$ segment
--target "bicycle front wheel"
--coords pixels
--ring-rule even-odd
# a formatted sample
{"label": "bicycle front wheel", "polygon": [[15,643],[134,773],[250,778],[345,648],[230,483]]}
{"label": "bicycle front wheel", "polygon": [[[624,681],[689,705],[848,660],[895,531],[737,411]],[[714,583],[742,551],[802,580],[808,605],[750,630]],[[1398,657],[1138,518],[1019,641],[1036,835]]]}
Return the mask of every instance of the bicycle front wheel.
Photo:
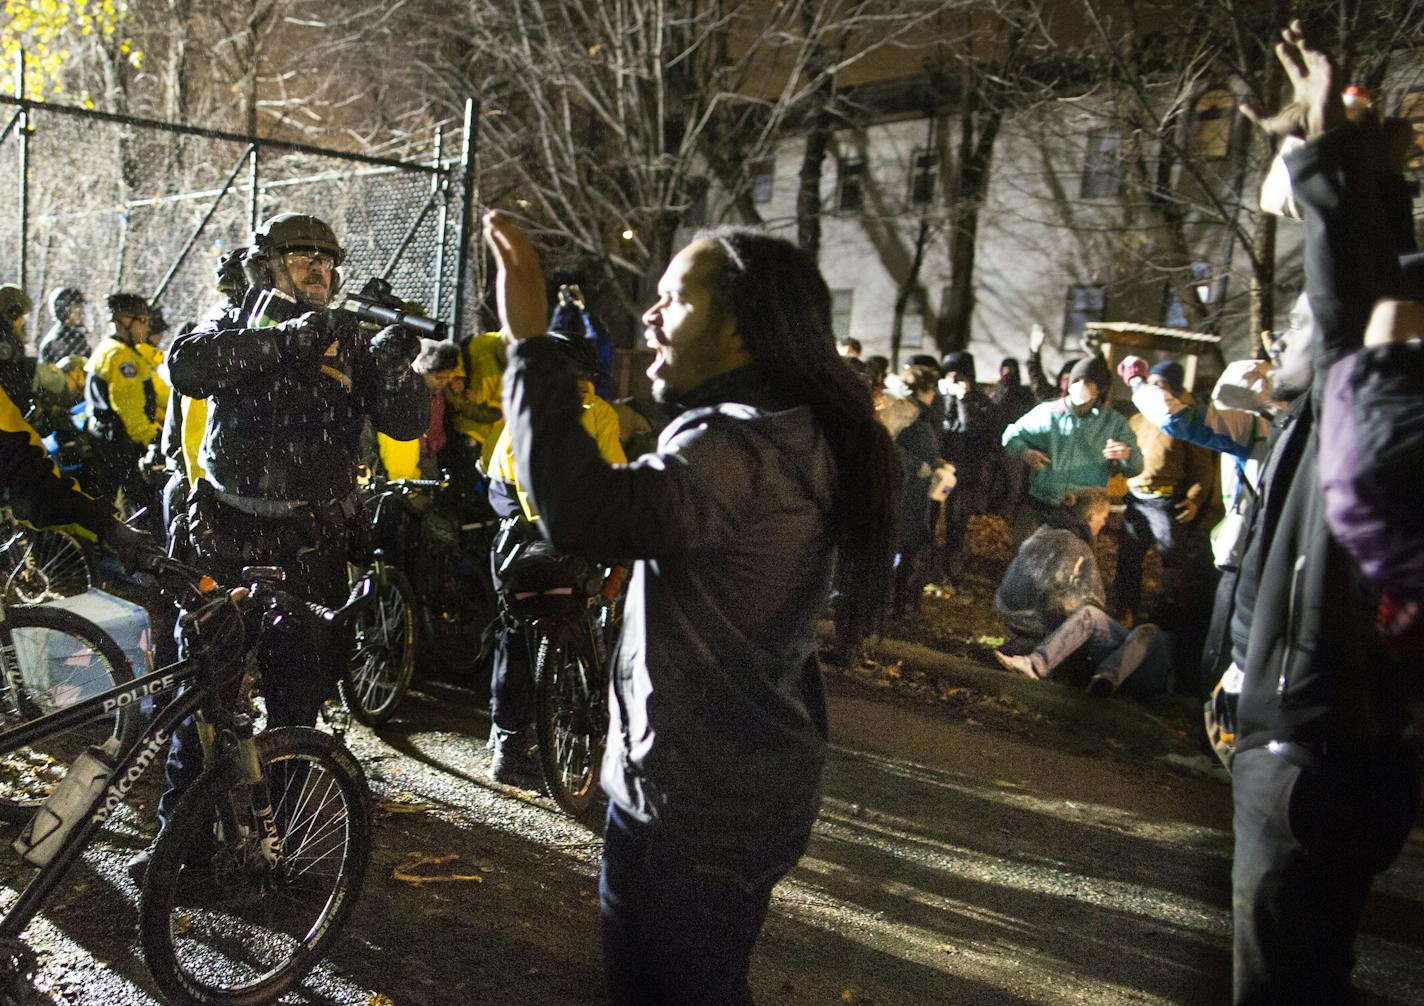
{"label": "bicycle front wheel", "polygon": [[[9,730],[133,680],[131,662],[108,633],[80,616],[61,609],[36,606],[7,608],[0,629],[3,677],[0,681],[0,730]],[[131,703],[105,716],[0,755],[0,821],[25,821],[57,785],[81,751],[115,736],[123,749],[137,737],[143,726],[143,713],[138,703]]]}
{"label": "bicycle front wheel", "polygon": [[539,643],[536,667],[536,717],[539,761],[548,792],[562,809],[576,819],[588,823],[596,820],[599,798],[598,775],[608,728],[606,683],[592,649],[592,641],[586,619],[558,637],[544,636]]}
{"label": "bicycle front wheel", "polygon": [[[236,780],[233,765],[207,771],[186,795],[158,839],[144,882],[140,905],[141,938],[146,961],[159,989],[171,1002],[247,1006],[272,1002],[303,978],[324,956],[355,908],[368,866],[372,825],[371,798],[363,772],[351,752],[328,736],[306,728],[281,728],[256,737],[266,788]],[[255,792],[270,793],[272,817],[261,816]],[[275,835],[265,834],[264,820],[275,824]]]}
{"label": "bicycle front wheel", "polygon": [[342,697],[353,718],[368,726],[379,725],[390,718],[409,687],[413,673],[415,656],[415,625],[410,585],[399,570],[387,565],[379,575],[372,569],[362,576],[372,578],[374,595],[371,605],[354,621],[352,654],[343,671],[339,686]]}

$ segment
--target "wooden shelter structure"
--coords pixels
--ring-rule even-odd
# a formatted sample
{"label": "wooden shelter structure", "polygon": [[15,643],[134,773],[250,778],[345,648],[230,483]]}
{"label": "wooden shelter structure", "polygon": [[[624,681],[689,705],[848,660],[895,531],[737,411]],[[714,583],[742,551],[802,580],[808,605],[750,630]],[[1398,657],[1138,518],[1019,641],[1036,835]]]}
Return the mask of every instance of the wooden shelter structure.
{"label": "wooden shelter structure", "polygon": [[1184,386],[1189,390],[1193,388],[1200,356],[1219,351],[1221,336],[1190,332],[1181,329],[1128,322],[1087,322],[1085,340],[1090,345],[1096,342],[1101,344],[1103,354],[1110,368],[1115,367],[1114,352],[1117,347],[1135,350],[1159,352],[1182,358],[1184,373]]}

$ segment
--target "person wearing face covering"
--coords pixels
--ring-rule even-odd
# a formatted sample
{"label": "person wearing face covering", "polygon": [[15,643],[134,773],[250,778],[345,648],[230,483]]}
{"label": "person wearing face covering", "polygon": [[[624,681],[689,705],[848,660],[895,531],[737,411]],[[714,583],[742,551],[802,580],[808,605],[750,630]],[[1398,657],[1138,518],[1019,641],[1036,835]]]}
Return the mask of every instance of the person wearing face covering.
{"label": "person wearing face covering", "polygon": [[1137,441],[1124,417],[1100,402],[1100,393],[1108,387],[1110,376],[1105,360],[1096,355],[1079,360],[1070,371],[1066,396],[1040,404],[1006,428],[1001,441],[1008,455],[1021,459],[1030,469],[1028,491],[1013,515],[1012,528],[1015,546],[1024,542],[1040,525],[1067,526],[1072,516],[1061,507],[1064,495],[1087,487],[1105,488],[1112,475],[1119,472],[1129,479],[1142,472],[1142,457]]}

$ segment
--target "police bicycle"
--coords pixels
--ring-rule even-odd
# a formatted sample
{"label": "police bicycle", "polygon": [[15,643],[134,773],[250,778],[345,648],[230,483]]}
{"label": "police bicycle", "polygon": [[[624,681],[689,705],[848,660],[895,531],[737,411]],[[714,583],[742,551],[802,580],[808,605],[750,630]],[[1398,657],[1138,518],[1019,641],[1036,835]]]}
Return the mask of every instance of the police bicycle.
{"label": "police bicycle", "polygon": [[337,611],[306,603],[280,590],[282,570],[263,566],[243,570],[247,585],[225,590],[190,567],[156,556],[153,570],[166,590],[186,600],[181,622],[188,656],[182,661],[0,732],[0,751],[10,752],[137,708],[146,698],[183,689],[134,736],[118,733],[84,750],[31,818],[16,847],[38,870],[0,921],[0,953],[9,958],[12,981],[28,969],[31,956],[19,937],[145,771],[161,759],[178,724],[196,714],[207,768],[182,799],[156,844],[140,893],[140,929],[144,958],[161,993],[174,1003],[245,1005],[272,1002],[293,986],[325,956],[353,911],[367,871],[372,827],[371,795],[356,758],[333,738],[307,728],[281,728],[257,735],[235,696],[266,632],[294,631],[317,637],[344,632],[349,620],[370,601],[365,592]]}
{"label": "police bicycle", "polygon": [[505,614],[523,627],[534,663],[536,752],[546,788],[560,809],[595,830],[601,827],[603,800],[598,780],[609,722],[607,661],[618,626],[626,568],[618,565],[606,570],[579,559],[554,553],[543,540],[533,539],[516,547],[502,565],[500,598]]}
{"label": "police bicycle", "polygon": [[482,498],[454,491],[446,480],[370,480],[363,505],[371,521],[371,558],[352,583],[371,582],[374,601],[354,625],[352,656],[341,681],[341,693],[353,717],[370,727],[389,720],[411,684],[418,660],[424,668],[466,675],[477,662],[483,634],[497,610],[487,559],[497,521]]}

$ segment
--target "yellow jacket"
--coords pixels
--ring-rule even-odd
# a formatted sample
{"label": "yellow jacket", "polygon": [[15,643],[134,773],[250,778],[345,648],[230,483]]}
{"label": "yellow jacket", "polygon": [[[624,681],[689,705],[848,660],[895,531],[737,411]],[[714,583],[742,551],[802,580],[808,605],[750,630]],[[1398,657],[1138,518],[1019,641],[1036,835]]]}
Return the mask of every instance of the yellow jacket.
{"label": "yellow jacket", "polygon": [[502,378],[505,367],[503,340],[497,332],[473,337],[465,348],[465,393],[457,399],[453,395],[449,396],[454,413],[452,425],[457,434],[473,438],[486,446],[498,435],[494,428],[500,420],[476,421],[461,413],[464,406],[485,407],[502,410]]}
{"label": "yellow jacket", "polygon": [[421,479],[420,460],[420,439],[402,441],[396,440],[378,432],[377,437],[379,454],[389,480]]}
{"label": "yellow jacket", "polygon": [[144,341],[133,347],[150,365],[153,371],[152,378],[155,394],[155,417],[160,428],[164,419],[171,389],[163,378],[164,353],[160,348]]}
{"label": "yellow jacket", "polygon": [[[609,464],[627,464],[627,459],[621,444],[617,414],[613,407],[590,391],[584,398],[584,409],[581,419],[582,425],[597,444],[601,455]],[[509,427],[504,427],[500,433],[492,454],[490,476],[513,486],[525,515],[531,522],[538,521],[527,494],[520,485],[515,474],[514,451]]]}
{"label": "yellow jacket", "polygon": [[134,348],[109,335],[100,342],[87,364],[86,400],[92,426],[99,435],[112,438],[118,434],[120,427],[128,439],[141,446],[147,446],[157,435],[161,427],[155,420],[157,402],[154,384],[154,367]]}
{"label": "yellow jacket", "polygon": [[191,398],[184,396],[182,400],[182,446],[184,469],[190,486],[194,485],[198,479],[203,478],[206,472],[199,460],[200,451],[205,433],[208,413],[208,400]]}

